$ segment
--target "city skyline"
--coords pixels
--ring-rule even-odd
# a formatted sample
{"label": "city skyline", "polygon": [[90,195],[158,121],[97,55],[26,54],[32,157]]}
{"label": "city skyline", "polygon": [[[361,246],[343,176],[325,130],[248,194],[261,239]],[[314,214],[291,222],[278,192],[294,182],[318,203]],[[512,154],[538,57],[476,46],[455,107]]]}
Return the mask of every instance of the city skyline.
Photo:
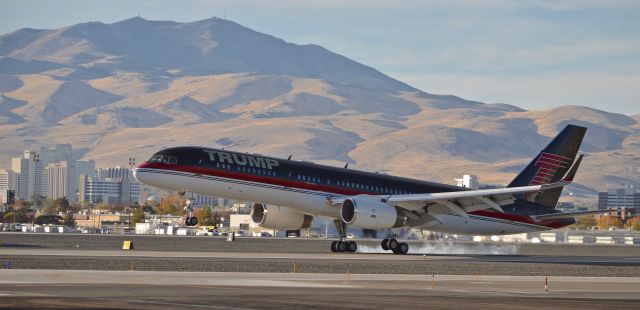
{"label": "city skyline", "polygon": [[131,170],[133,162],[131,157],[129,167],[96,167],[96,163],[93,159],[81,160],[74,158],[71,144],[57,144],[52,147],[42,147],[37,151],[29,149],[24,150],[21,156],[12,157],[10,167],[0,170],[0,203],[6,203],[9,195],[7,191],[12,190],[15,196],[15,200],[36,200],[36,196],[50,199],[67,198],[70,202],[109,203],[133,203],[138,202],[141,190],[139,182],[134,178]]}

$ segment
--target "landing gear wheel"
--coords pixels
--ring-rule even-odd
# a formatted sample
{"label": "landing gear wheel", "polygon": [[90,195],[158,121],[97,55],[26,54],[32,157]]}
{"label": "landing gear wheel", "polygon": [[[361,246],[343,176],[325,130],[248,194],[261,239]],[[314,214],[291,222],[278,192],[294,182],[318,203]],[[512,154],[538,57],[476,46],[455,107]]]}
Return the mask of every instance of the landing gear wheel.
{"label": "landing gear wheel", "polygon": [[197,218],[195,217],[191,217],[189,220],[190,227],[191,226],[196,226],[198,222]]}
{"label": "landing gear wheel", "polygon": [[352,241],[348,241],[346,246],[346,250],[351,253],[356,252],[357,248],[357,246],[356,242]]}
{"label": "landing gear wheel", "polygon": [[388,247],[389,240],[390,239],[386,238],[382,240],[381,245],[382,249],[386,251],[389,250],[389,245]]}
{"label": "landing gear wheel", "polygon": [[337,245],[338,241],[333,241],[331,244],[331,251],[334,252],[338,252],[337,247]]}
{"label": "landing gear wheel", "polygon": [[395,252],[399,245],[399,242],[394,238],[393,238],[389,240],[387,245],[389,249]]}
{"label": "landing gear wheel", "polygon": [[345,252],[346,248],[346,243],[343,241],[338,241],[336,245],[337,252]]}
{"label": "landing gear wheel", "polygon": [[190,226],[190,217],[186,217],[185,220],[185,226]]}
{"label": "landing gear wheel", "polygon": [[400,243],[397,249],[397,253],[395,254],[399,254],[404,255],[408,253],[409,249],[409,247],[407,243],[401,242],[403,243]]}

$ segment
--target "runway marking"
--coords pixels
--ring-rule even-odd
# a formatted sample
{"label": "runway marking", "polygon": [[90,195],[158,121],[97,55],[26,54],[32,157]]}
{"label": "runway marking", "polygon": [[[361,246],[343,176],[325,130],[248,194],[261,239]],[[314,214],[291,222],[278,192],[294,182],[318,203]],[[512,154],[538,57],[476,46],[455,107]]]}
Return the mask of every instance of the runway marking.
{"label": "runway marking", "polygon": [[161,305],[171,306],[186,307],[207,308],[211,309],[234,310],[256,310],[253,308],[232,307],[222,306],[206,305],[192,304],[178,303],[166,302],[154,301],[142,300],[138,300],[110,298],[94,298],[96,299],[114,301],[119,301],[135,303],[141,303]]}

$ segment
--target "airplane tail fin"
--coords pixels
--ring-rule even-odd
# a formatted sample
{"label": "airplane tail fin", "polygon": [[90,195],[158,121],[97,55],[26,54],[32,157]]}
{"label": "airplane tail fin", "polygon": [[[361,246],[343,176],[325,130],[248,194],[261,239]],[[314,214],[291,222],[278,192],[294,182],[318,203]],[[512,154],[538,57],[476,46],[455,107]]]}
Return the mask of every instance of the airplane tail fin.
{"label": "airplane tail fin", "polygon": [[[575,175],[577,168],[583,156],[576,158],[580,146],[587,129],[588,128],[572,125],[567,125],[514,179],[507,187],[548,184],[563,181],[571,181]],[[555,208],[562,191],[562,186],[553,188],[524,196],[523,198],[529,201],[552,208]]]}

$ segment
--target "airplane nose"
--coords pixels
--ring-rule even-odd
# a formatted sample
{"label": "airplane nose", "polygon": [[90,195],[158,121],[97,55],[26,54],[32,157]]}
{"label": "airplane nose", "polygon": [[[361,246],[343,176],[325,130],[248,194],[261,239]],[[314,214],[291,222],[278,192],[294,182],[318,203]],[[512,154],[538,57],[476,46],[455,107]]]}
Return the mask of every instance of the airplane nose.
{"label": "airplane nose", "polygon": [[143,173],[144,169],[147,165],[146,161],[145,163],[140,164],[132,170],[135,179],[142,183],[146,183],[145,177],[146,173]]}
{"label": "airplane nose", "polygon": [[138,169],[140,168],[137,167],[132,170],[134,178],[139,182],[142,182],[142,180],[140,180],[140,176],[138,171],[139,171]]}

